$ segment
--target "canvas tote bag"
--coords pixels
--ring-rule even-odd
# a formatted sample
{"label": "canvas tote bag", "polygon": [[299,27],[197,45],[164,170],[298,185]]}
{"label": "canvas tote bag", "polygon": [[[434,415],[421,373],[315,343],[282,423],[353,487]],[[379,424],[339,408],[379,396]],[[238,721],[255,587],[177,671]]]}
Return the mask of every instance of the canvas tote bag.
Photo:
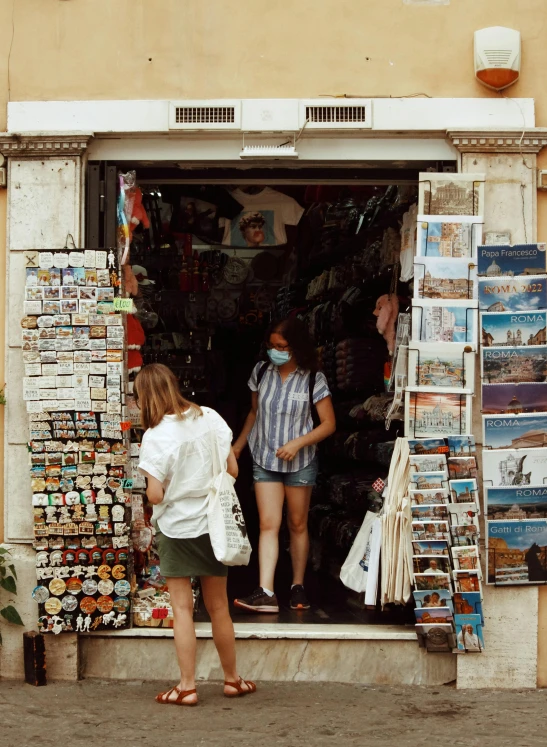
{"label": "canvas tote bag", "polygon": [[235,479],[229,475],[221,461],[220,448],[215,434],[210,430],[210,436],[214,479],[208,497],[208,509],[207,514],[209,533],[214,554],[218,561],[228,566],[248,565],[252,550],[247,534],[247,530],[238,498],[234,488]]}
{"label": "canvas tote bag", "polygon": [[371,543],[371,534],[373,526],[376,520],[376,514],[369,511],[366,515],[362,525],[355,539],[347,558],[342,567],[340,574],[340,579],[346,587],[360,593],[366,591],[370,563]]}

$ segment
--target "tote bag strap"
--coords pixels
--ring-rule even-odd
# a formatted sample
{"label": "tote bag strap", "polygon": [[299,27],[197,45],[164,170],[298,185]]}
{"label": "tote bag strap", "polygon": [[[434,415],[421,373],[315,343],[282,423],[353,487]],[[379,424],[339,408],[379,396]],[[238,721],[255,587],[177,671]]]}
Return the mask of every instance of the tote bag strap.
{"label": "tote bag strap", "polygon": [[213,474],[215,478],[225,470],[222,464],[220,452],[220,446],[218,440],[215,433],[211,427],[209,427],[209,434],[212,458]]}

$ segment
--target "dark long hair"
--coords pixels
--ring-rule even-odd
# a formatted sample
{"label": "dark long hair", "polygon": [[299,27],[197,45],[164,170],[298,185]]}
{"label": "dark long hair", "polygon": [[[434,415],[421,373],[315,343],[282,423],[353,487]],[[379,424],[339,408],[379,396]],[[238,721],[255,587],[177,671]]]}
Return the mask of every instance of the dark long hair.
{"label": "dark long hair", "polygon": [[277,333],[283,336],[292,350],[297,364],[301,369],[315,373],[319,367],[317,352],[314,341],[309,332],[307,325],[296,316],[291,316],[284,319],[273,321],[268,328],[265,337],[261,356],[263,360],[268,360],[267,353],[267,347],[269,343],[270,337],[273,333]]}

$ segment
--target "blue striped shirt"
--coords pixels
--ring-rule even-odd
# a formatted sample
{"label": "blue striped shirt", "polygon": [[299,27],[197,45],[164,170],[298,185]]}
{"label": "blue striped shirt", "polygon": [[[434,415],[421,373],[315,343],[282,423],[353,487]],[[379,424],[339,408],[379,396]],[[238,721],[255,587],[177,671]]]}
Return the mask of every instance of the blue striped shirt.
{"label": "blue striped shirt", "polygon": [[[258,405],[256,421],[248,439],[249,445],[253,459],[258,465],[267,470],[286,473],[295,472],[307,466],[316,455],[316,445],[301,448],[292,462],[281,460],[276,455],[277,450],[288,442],[308,433],[314,428],[309,398],[309,387],[310,373],[299,368],[291,372],[283,384],[278,368],[271,363],[257,386],[258,373],[265,363],[261,362],[255,366],[248,384],[252,392],[258,391]],[[314,404],[331,395],[325,375],[319,371],[316,376],[313,398]]]}

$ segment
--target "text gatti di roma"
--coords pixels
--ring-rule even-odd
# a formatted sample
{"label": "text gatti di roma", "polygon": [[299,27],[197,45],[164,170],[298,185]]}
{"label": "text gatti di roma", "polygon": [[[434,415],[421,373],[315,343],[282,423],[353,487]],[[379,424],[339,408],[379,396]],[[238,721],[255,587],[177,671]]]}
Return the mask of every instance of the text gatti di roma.
{"label": "text gatti di roma", "polygon": [[514,526],[497,527],[491,523],[489,527],[489,535],[508,533],[508,534],[525,533],[541,533],[545,531],[545,522],[540,522],[542,523],[538,526],[530,524]]}

